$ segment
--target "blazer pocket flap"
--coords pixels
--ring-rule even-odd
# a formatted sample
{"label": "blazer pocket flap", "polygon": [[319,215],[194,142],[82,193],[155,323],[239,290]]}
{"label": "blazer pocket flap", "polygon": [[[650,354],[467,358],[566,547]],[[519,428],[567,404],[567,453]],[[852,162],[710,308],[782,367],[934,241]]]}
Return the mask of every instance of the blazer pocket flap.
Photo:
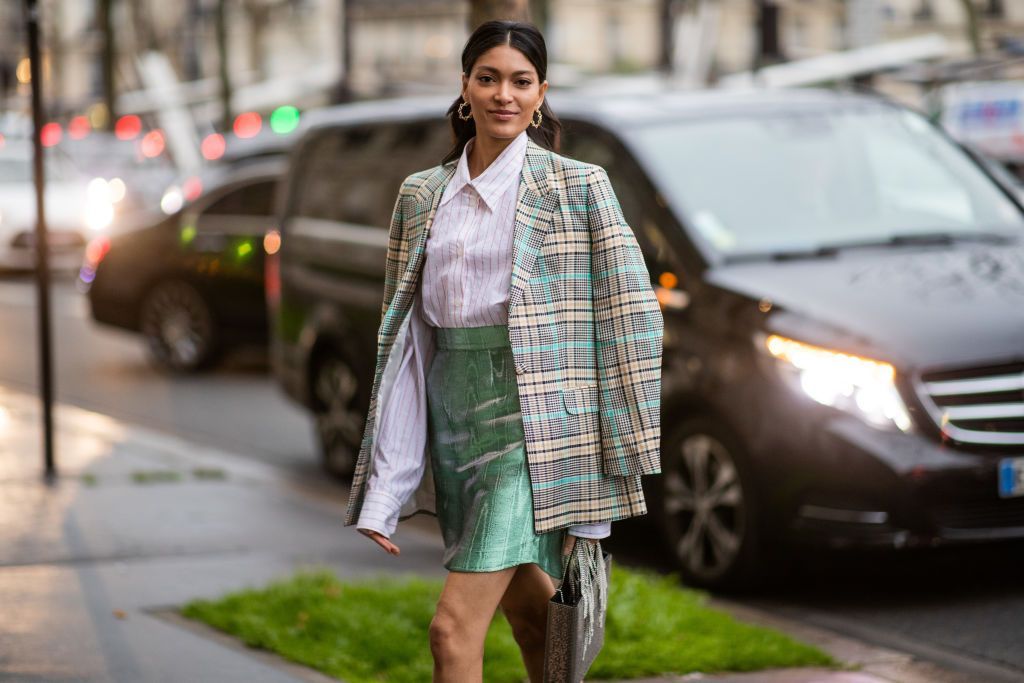
{"label": "blazer pocket flap", "polygon": [[571,414],[578,414],[598,411],[598,386],[595,382],[594,384],[575,386],[562,389],[562,394],[565,410]]}

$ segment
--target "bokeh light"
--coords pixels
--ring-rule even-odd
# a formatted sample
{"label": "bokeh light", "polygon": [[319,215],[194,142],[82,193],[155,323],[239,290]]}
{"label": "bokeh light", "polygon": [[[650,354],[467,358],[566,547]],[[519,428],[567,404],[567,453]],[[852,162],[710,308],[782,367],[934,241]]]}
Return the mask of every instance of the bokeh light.
{"label": "bokeh light", "polygon": [[143,155],[148,158],[153,158],[158,156],[165,150],[165,143],[164,136],[161,130],[157,129],[149,132],[144,136],[140,144],[140,148]]}
{"label": "bokeh light", "polygon": [[182,188],[184,198],[188,201],[194,201],[202,194],[203,188],[203,184],[199,177],[195,176],[191,176],[184,181]]}
{"label": "bokeh light", "polygon": [[77,140],[85,138],[92,131],[92,126],[88,118],[83,115],[79,115],[72,118],[68,126],[68,134],[70,138]]}
{"label": "bokeh light", "polygon": [[294,106],[287,105],[279,107],[273,111],[270,117],[270,126],[273,132],[280,134],[286,134],[295,130],[299,124],[300,118],[300,111]]}
{"label": "bokeh light", "polygon": [[258,113],[254,112],[245,112],[238,115],[235,119],[233,129],[236,136],[240,138],[248,138],[255,137],[260,131],[262,127],[262,119]]}
{"label": "bokeh light", "polygon": [[59,123],[51,122],[43,126],[40,133],[42,145],[46,147],[51,147],[59,143],[62,137],[62,129]]}
{"label": "bokeh light", "polygon": [[211,161],[221,158],[225,154],[226,144],[223,135],[216,133],[212,133],[204,138],[201,144],[201,152],[204,158]]}
{"label": "bokeh light", "polygon": [[115,125],[115,135],[122,140],[130,140],[136,138],[140,133],[142,128],[141,119],[135,115],[126,115],[119,118]]}

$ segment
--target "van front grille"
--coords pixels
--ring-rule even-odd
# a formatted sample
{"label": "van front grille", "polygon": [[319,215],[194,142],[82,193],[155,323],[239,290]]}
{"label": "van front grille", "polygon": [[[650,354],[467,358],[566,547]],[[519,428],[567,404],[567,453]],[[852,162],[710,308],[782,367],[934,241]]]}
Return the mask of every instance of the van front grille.
{"label": "van front grille", "polygon": [[1017,499],[982,501],[953,504],[939,508],[935,511],[936,521],[940,527],[955,529],[970,529],[991,528],[1024,527],[1024,498]]}
{"label": "van front grille", "polygon": [[959,443],[990,446],[1024,446],[1024,362],[952,371],[930,372],[922,375],[918,384],[918,392],[923,404],[945,437]]}

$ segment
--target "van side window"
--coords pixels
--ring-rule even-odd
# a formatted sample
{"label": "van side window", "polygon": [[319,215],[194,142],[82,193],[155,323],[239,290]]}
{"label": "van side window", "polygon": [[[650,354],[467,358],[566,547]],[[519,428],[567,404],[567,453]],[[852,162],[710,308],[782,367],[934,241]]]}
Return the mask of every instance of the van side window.
{"label": "van side window", "polygon": [[391,199],[392,203],[397,195],[402,181],[411,174],[437,166],[453,144],[450,126],[445,119],[438,119],[405,124],[397,128],[393,141],[391,152],[388,156],[394,163],[393,172],[388,175],[392,192]]}
{"label": "van side window", "polygon": [[296,216],[367,226],[387,228],[394,199],[385,183],[380,182],[381,176],[386,177],[390,161],[387,151],[395,131],[391,125],[367,125],[329,131],[313,142],[304,168],[299,175],[300,188],[295,208]]}

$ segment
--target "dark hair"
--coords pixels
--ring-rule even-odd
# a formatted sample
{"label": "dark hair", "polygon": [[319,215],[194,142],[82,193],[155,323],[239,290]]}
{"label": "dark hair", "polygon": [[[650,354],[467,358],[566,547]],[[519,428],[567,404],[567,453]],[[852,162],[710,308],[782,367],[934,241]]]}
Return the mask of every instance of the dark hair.
{"label": "dark hair", "polygon": [[[531,23],[502,20],[483,22],[470,36],[462,52],[461,61],[463,73],[468,76],[478,58],[487,51],[499,45],[508,45],[520,51],[531,62],[537,73],[540,84],[546,80],[547,56],[545,41],[539,30]],[[546,96],[540,108],[542,119],[540,127],[527,126],[527,134],[534,142],[556,153],[560,148],[561,123],[550,108]],[[442,164],[459,159],[466,144],[476,133],[475,121],[472,117],[464,122],[458,115],[458,107],[463,101],[461,93],[449,108],[446,114],[452,126],[454,141],[453,149],[443,159]]]}

